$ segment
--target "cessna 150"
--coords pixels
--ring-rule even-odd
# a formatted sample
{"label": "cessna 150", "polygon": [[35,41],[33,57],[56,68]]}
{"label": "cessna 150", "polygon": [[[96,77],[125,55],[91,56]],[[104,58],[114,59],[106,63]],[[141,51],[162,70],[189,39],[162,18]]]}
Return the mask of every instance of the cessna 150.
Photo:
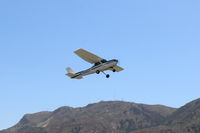
{"label": "cessna 150", "polygon": [[108,61],[102,58],[83,49],[79,49],[73,52],[76,54],[84,60],[92,64],[95,64],[92,67],[86,70],[81,71],[76,73],[76,72],[73,71],[70,67],[66,68],[66,69],[68,73],[66,75],[70,77],[71,78],[80,79],[84,78],[82,77],[84,76],[95,73],[99,74],[101,72],[106,75],[106,78],[108,78],[111,76],[103,71],[110,70],[114,72],[118,72],[124,70],[124,69],[117,65],[118,61],[119,60],[113,59]]}

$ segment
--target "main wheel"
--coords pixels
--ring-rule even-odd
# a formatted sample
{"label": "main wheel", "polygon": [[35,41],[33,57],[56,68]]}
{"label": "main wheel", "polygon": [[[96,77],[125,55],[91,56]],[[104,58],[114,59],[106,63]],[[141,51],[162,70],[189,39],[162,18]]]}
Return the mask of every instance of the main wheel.
{"label": "main wheel", "polygon": [[108,74],[107,73],[106,78],[109,78],[111,76]]}
{"label": "main wheel", "polygon": [[113,72],[116,72],[115,68],[114,70],[113,68]]}
{"label": "main wheel", "polygon": [[98,70],[95,72],[98,74],[101,72]]}

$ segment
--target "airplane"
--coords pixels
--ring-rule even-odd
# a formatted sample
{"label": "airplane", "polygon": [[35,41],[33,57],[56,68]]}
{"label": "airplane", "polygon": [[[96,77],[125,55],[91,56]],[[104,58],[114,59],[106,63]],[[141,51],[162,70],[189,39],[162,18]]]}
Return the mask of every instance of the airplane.
{"label": "airplane", "polygon": [[64,75],[66,75],[73,79],[82,79],[83,77],[84,76],[96,73],[97,74],[99,74],[101,72],[106,75],[106,78],[108,78],[111,76],[103,71],[110,70],[114,72],[119,72],[125,69],[117,65],[118,64],[118,60],[117,59],[113,59],[108,61],[107,60],[100,57],[81,48],[79,49],[73,52],[76,54],[84,60],[94,65],[90,68],[76,73],[70,67],[66,68],[66,69],[68,73]]}

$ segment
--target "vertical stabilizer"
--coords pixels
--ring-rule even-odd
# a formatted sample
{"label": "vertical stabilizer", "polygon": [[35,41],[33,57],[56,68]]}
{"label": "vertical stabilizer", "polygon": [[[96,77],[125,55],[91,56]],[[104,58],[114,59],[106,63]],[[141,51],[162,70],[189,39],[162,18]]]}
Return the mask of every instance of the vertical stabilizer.
{"label": "vertical stabilizer", "polygon": [[75,70],[74,72],[69,66],[67,69],[66,67],[67,72],[73,74],[75,74]]}
{"label": "vertical stabilizer", "polygon": [[84,77],[80,76],[76,76],[76,72],[74,71],[69,67],[67,68],[66,69],[68,73],[64,75],[66,75],[70,77],[70,78],[81,79]]}

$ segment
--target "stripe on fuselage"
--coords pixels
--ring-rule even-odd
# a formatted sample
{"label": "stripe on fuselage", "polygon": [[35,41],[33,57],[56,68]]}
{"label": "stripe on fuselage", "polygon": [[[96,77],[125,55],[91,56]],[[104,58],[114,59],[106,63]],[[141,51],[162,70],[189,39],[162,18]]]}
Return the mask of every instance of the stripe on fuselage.
{"label": "stripe on fuselage", "polygon": [[[100,64],[96,66],[94,66],[86,70],[78,72],[79,73],[75,73],[77,74],[73,77],[71,78],[75,78],[79,76],[83,76],[89,72],[91,71],[99,68],[110,63],[114,62],[115,61],[112,60],[108,61],[104,63]],[[110,68],[112,67],[107,67]],[[114,65],[113,64],[113,66],[114,66]],[[105,68],[105,70],[106,70],[106,69]]]}

